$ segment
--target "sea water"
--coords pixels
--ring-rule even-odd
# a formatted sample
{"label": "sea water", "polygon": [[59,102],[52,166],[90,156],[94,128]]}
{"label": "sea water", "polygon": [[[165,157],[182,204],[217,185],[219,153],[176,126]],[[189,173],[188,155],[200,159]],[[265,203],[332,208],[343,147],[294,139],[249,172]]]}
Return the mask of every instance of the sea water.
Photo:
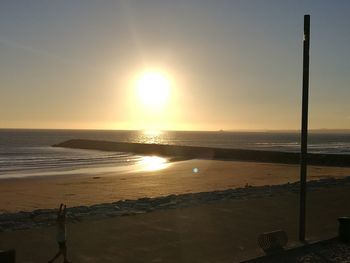
{"label": "sea water", "polygon": [[[143,156],[120,152],[107,152],[92,150],[71,149],[52,147],[52,145],[71,139],[85,139],[102,140],[119,142],[148,143],[210,147],[243,149],[266,150],[289,152],[296,152],[300,150],[300,134],[295,132],[229,132],[223,131],[207,132],[173,131],[111,131],[77,130],[20,130],[0,129],[0,179],[6,178],[32,176],[47,176],[51,175],[85,173],[89,172],[94,173],[100,169],[112,171],[117,171],[137,164],[143,160]],[[315,153],[342,154],[350,154],[350,133],[327,133],[309,133],[308,151]]]}

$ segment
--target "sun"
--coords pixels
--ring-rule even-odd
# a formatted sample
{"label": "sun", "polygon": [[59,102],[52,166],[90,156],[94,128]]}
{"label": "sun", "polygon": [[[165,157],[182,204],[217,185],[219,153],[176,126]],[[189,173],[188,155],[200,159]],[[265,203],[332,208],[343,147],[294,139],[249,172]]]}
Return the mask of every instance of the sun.
{"label": "sun", "polygon": [[159,72],[153,71],[155,72],[146,72],[141,75],[137,80],[136,85],[136,92],[139,100],[145,108],[154,109],[159,109],[166,104],[169,98],[170,90],[170,83],[166,76]]}

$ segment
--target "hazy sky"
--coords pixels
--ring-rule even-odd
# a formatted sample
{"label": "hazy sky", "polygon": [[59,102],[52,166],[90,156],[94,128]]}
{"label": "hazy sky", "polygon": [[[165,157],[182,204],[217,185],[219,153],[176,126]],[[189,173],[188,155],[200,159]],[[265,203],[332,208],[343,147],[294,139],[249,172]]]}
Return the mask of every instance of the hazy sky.
{"label": "hazy sky", "polygon": [[[310,128],[350,128],[350,1],[280,1],[189,0],[89,1],[85,0],[49,1],[4,1],[0,5],[0,128],[74,128],[107,129],[142,129],[203,130],[234,129],[300,129],[301,105],[303,14],[311,14],[310,108],[309,121]],[[148,69],[159,72],[168,78],[171,87],[168,103],[158,112],[152,112],[140,105],[135,92],[135,79]]]}

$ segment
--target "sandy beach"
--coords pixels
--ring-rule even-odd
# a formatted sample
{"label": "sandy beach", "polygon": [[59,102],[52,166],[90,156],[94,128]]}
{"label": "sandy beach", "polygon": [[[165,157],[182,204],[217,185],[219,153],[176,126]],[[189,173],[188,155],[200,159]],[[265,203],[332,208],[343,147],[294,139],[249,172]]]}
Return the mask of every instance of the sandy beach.
{"label": "sandy beach", "polygon": [[[185,193],[204,192],[249,186],[274,185],[299,181],[299,165],[294,165],[248,162],[205,160],[189,160],[171,163],[167,168],[156,171],[136,171],[131,169],[124,171],[115,172],[100,170],[95,174],[80,174],[10,179],[2,179],[0,185],[0,212],[7,212],[30,211],[41,208],[55,208],[59,203],[64,202],[70,206],[89,205],[127,199],[136,199],[144,197],[152,197]],[[309,166],[308,180],[314,180],[331,177],[338,178],[350,176],[350,168],[341,167]],[[192,170],[198,168],[197,173]]]}
{"label": "sandy beach", "polygon": [[[234,200],[223,200],[172,209],[162,209],[147,213],[109,218],[84,218],[81,222],[68,223],[68,243],[70,258],[75,262],[235,262],[263,255],[256,242],[257,234],[278,229],[284,229],[289,237],[289,247],[298,245],[297,237],[298,217],[298,191],[282,191],[261,195],[252,195]],[[65,202],[70,207],[114,202],[119,200],[211,191],[250,186],[278,185],[299,181],[299,166],[295,165],[229,161],[205,160],[188,160],[170,163],[166,168],[156,171],[138,171],[134,170],[114,172],[110,169],[102,170],[95,174],[81,174],[10,179],[1,180],[0,189],[0,202],[1,212],[33,211],[40,208],[56,208],[58,203]],[[309,241],[333,237],[337,235],[337,218],[349,214],[350,204],[341,201],[350,199],[350,184],[325,185],[310,189],[308,196],[307,225],[307,236]],[[55,227],[45,224],[31,229],[0,232],[0,249],[14,248],[17,252],[17,262],[45,262],[56,252]],[[310,166],[308,180],[316,180],[330,178],[344,178],[350,175],[350,168]]]}

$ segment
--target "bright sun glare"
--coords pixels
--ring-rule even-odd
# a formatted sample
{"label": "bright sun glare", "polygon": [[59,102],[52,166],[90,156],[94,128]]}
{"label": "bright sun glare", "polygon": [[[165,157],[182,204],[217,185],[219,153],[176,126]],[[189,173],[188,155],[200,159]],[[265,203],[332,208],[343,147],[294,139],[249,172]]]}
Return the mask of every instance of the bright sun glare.
{"label": "bright sun glare", "polygon": [[170,90],[170,84],[168,79],[162,73],[158,72],[146,72],[139,77],[136,84],[138,98],[143,105],[149,109],[158,109],[165,105],[168,99]]}
{"label": "bright sun glare", "polygon": [[146,171],[154,171],[161,170],[166,168],[170,165],[167,161],[167,159],[161,157],[155,156],[145,156],[143,157],[142,157],[139,163],[140,167],[141,165],[141,170]]}

